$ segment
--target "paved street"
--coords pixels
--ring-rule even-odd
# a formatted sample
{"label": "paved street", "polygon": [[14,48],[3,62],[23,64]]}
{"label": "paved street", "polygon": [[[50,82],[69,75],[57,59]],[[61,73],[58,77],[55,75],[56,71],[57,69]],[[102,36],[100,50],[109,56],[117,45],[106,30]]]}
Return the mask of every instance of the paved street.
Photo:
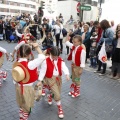
{"label": "paved street", "polygon": [[[66,81],[63,75],[62,97],[62,103],[65,115],[64,120],[120,120],[120,83],[119,81],[110,79],[108,76],[99,77],[98,75],[93,73],[94,70],[87,67],[86,67],[81,78],[82,82],[81,87],[81,96],[75,99],[74,99],[67,95],[69,91],[69,87],[71,83],[72,82],[66,82]],[[0,120],[18,120],[18,108],[15,99],[15,89],[12,81],[11,72],[12,63],[10,62],[6,62],[6,60],[3,66],[3,69],[6,69],[8,73],[8,77],[6,82],[3,82],[2,88],[1,86],[0,88]],[[59,120],[59,119],[57,115],[57,108],[54,102],[53,106],[52,104],[50,107],[47,103],[46,98],[42,98],[41,102],[36,102],[31,114],[31,115],[29,120]],[[12,52],[14,47],[17,43],[12,43],[8,44],[8,43],[4,41],[0,41],[0,45],[8,50],[8,52]],[[63,52],[63,57],[65,61],[67,57]],[[70,63],[66,61],[68,68],[69,66],[70,68]]]}

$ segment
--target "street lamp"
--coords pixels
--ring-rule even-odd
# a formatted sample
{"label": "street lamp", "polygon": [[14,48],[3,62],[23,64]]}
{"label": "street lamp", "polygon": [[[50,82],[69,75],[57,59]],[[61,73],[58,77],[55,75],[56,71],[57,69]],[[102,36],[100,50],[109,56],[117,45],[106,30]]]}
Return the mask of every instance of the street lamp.
{"label": "street lamp", "polygon": [[100,3],[99,14],[98,21],[99,21],[102,11],[101,5],[103,5],[101,4],[105,2],[105,0],[99,0],[98,2]]}

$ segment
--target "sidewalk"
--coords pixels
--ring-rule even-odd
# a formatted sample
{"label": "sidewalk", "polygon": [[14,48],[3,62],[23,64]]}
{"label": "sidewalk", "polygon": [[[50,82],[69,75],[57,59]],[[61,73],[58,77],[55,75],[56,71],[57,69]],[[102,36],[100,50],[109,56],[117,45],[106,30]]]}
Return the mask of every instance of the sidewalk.
{"label": "sidewalk", "polygon": [[[104,76],[99,77],[97,74],[93,73],[93,69],[89,68],[87,64],[86,67],[81,77],[81,96],[75,99],[68,96],[69,88],[71,81],[67,82],[64,75],[63,78],[62,76],[63,80],[62,90],[61,99],[65,116],[63,120],[120,120],[120,83],[116,80],[109,79],[108,77]],[[9,64],[4,63],[4,67],[8,72],[8,76],[7,81],[3,83],[2,87],[0,87],[0,120],[19,120],[18,115],[18,107],[16,103],[15,92],[15,88],[12,81],[11,72],[12,64],[14,63],[10,62]],[[35,105],[30,116],[29,120],[60,120],[57,115],[57,108],[55,103],[54,101],[53,105],[49,106],[46,100],[46,97],[43,97],[40,102],[35,102]],[[12,43],[14,44],[7,44],[9,43],[2,41],[4,42],[0,42],[0,45],[5,48],[6,48],[11,52],[16,44]],[[64,54],[63,52],[62,56],[67,65],[70,71],[70,62],[67,61],[67,57],[65,54],[66,49],[64,49]]]}

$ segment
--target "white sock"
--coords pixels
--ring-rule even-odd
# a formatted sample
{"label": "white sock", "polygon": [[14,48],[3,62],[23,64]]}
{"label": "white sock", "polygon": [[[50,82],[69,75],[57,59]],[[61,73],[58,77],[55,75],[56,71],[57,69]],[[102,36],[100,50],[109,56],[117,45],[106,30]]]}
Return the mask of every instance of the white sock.
{"label": "white sock", "polygon": [[61,105],[61,101],[60,100],[56,102],[57,105]]}

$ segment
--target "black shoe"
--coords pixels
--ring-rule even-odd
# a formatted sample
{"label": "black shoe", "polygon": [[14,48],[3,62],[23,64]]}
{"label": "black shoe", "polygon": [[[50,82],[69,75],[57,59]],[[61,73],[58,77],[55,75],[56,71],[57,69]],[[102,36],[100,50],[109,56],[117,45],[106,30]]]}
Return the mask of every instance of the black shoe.
{"label": "black shoe", "polygon": [[106,74],[103,72],[98,75],[100,76],[104,76]]}
{"label": "black shoe", "polygon": [[102,70],[98,70],[94,71],[94,73],[100,73],[101,71]]}
{"label": "black shoe", "polygon": [[112,69],[112,65],[111,67],[108,68],[111,69]]}

